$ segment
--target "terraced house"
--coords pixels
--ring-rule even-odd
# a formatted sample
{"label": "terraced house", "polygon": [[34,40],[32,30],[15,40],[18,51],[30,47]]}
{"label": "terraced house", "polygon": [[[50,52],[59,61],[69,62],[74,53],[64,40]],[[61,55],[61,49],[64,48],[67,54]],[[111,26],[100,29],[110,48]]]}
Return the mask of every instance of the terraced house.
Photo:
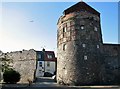
{"label": "terraced house", "polygon": [[38,59],[37,64],[36,77],[40,77],[44,76],[45,73],[51,73],[53,76],[56,72],[56,66],[57,68],[56,64],[57,66],[56,61],[57,63],[57,58],[55,56],[54,51],[45,51],[45,49],[42,50],[44,51],[36,51],[37,53],[37,61]]}

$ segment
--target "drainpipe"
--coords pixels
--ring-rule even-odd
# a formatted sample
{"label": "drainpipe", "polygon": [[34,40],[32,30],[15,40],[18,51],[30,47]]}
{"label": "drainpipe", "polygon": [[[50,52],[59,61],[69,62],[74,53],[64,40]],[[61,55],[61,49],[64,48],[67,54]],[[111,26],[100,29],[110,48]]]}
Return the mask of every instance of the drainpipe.
{"label": "drainpipe", "polygon": [[45,49],[43,47],[42,53],[43,51],[43,55],[44,65],[44,74],[45,72]]}

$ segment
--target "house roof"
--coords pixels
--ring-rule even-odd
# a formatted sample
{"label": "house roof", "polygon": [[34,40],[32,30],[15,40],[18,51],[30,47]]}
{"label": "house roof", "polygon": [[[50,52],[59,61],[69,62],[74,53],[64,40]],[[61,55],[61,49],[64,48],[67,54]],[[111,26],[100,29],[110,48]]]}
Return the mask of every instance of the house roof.
{"label": "house roof", "polygon": [[79,2],[76,4],[68,8],[69,9],[64,10],[64,13],[65,15],[73,12],[83,11],[87,11],[91,13],[95,14],[99,16],[101,14],[93,8],[84,2],[82,1],[80,2]]}

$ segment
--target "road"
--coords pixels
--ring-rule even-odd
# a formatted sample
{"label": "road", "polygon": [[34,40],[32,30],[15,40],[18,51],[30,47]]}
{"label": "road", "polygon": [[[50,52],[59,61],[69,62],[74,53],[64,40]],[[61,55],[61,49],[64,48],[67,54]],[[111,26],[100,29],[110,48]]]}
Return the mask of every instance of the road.
{"label": "road", "polygon": [[94,87],[95,88],[89,87],[22,87],[16,88],[10,87],[12,88],[1,88],[4,89],[120,89],[120,87],[116,87],[110,88],[106,87],[108,88],[104,88]]}
{"label": "road", "polygon": [[1,88],[4,89],[120,89],[120,86],[64,86],[60,85],[55,82],[54,81],[53,79],[49,77],[45,78],[46,77],[42,77],[40,78],[34,83],[30,86],[27,85],[29,84],[10,84],[12,85],[8,84],[10,85],[5,85],[5,86]]}

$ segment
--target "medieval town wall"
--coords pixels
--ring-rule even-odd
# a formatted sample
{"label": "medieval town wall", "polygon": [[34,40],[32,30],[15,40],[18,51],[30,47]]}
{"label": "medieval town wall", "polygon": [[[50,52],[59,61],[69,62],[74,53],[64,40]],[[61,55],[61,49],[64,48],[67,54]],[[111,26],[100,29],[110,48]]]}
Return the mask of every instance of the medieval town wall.
{"label": "medieval town wall", "polygon": [[17,51],[4,53],[4,57],[5,55],[7,59],[11,59],[12,61],[9,65],[14,69],[20,73],[21,77],[20,83],[28,83],[28,79],[32,81],[34,81],[34,78],[36,77],[34,77],[36,69],[36,51],[32,49],[29,50]]}
{"label": "medieval town wall", "polygon": [[104,68],[105,66],[104,71],[104,81],[102,81],[106,84],[120,84],[120,77],[119,79],[120,71],[120,45],[118,44],[103,44],[103,51],[104,61],[103,59],[104,63]]}

